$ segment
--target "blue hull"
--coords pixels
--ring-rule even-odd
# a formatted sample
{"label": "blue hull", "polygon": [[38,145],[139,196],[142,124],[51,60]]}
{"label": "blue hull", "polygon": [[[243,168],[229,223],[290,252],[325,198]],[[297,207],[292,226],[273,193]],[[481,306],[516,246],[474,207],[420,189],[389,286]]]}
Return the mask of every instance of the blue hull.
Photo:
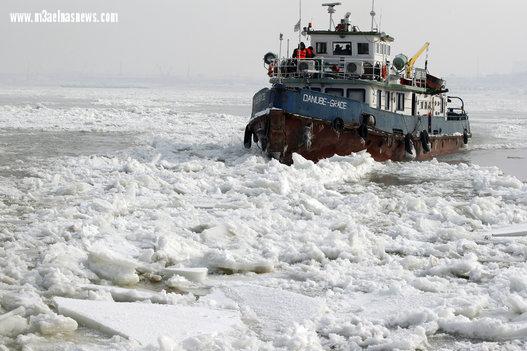
{"label": "blue hull", "polygon": [[254,140],[265,153],[285,163],[292,163],[292,153],[297,153],[308,159],[315,161],[335,155],[348,155],[354,152],[366,150],[377,160],[403,160],[408,158],[427,159],[440,155],[456,152],[467,143],[470,136],[470,127],[467,115],[453,115],[448,117],[408,116],[372,108],[368,105],[357,101],[305,89],[295,90],[278,85],[270,89],[263,89],[254,96],[252,115],[246,129],[244,141],[245,147],[250,148]]}
{"label": "blue hull", "polygon": [[431,117],[425,116],[409,116],[382,110],[371,108],[368,104],[341,97],[337,97],[327,94],[305,89],[299,90],[291,90],[278,86],[271,89],[266,88],[256,93],[253,99],[252,119],[267,113],[273,109],[279,109],[289,114],[301,116],[331,123],[340,118],[347,126],[359,126],[364,116],[368,114],[375,117],[375,129],[385,133],[408,134],[408,133],[417,135],[425,129],[430,135],[447,136],[462,135],[466,132],[470,137],[470,126],[468,117],[464,116],[443,117],[435,116]]}

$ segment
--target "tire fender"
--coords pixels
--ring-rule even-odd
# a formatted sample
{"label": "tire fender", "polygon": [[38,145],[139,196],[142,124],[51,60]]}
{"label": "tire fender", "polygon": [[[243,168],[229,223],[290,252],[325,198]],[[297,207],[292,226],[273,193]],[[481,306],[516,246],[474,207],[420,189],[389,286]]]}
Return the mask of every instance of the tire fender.
{"label": "tire fender", "polygon": [[420,140],[422,148],[424,152],[425,153],[429,153],[431,150],[430,145],[430,141],[428,133],[426,130],[423,130],[420,134]]}

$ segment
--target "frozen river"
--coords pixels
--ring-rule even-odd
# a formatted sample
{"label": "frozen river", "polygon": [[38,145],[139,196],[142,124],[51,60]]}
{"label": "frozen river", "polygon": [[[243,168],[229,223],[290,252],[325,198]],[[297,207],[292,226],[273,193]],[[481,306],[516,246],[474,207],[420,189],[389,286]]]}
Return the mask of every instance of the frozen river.
{"label": "frozen river", "polygon": [[[475,350],[505,348],[523,351],[527,346],[527,238],[495,238],[486,235],[490,228],[527,223],[527,95],[498,93],[498,99],[490,102],[490,91],[458,92],[466,98],[474,137],[467,151],[430,162],[378,163],[365,154],[331,158],[316,165],[297,156],[291,168],[262,158],[255,149],[243,150],[242,139],[254,89],[219,87],[212,89],[92,89],[54,88],[0,89],[0,345],[38,350],[75,349],[150,349],[145,345],[80,325],[58,314],[52,299],[58,296],[97,301],[132,301],[170,305],[201,306],[238,313],[242,322],[230,331],[187,339],[179,345],[185,349],[240,349],[329,350],[452,349]],[[156,273],[168,267],[207,267],[210,276],[204,281],[158,277]],[[274,301],[299,300],[286,314],[277,310]]]}

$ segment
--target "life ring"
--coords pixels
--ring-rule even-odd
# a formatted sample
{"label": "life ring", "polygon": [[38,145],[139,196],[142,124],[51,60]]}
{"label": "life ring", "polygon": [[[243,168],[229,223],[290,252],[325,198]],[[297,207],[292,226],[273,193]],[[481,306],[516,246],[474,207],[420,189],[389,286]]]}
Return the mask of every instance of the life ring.
{"label": "life ring", "polygon": [[388,71],[387,66],[386,64],[383,64],[381,72],[381,76],[383,80],[387,80],[386,79],[388,75]]}
{"label": "life ring", "polygon": [[430,152],[430,142],[428,132],[425,130],[423,130],[420,134],[420,140],[422,148],[425,154]]}

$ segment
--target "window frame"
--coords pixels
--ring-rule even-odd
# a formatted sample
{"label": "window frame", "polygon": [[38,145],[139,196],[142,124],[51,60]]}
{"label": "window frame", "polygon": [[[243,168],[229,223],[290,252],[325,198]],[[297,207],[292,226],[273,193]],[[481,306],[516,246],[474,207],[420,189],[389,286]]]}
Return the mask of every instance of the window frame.
{"label": "window frame", "polygon": [[[327,54],[327,42],[316,42],[315,45],[315,50],[316,54]],[[324,50],[324,51],[319,50],[320,46],[323,46]]]}
{"label": "window frame", "polygon": [[[349,99],[360,102],[365,103],[366,101],[366,89],[360,88],[348,88],[346,92],[346,97]],[[351,95],[350,93],[353,92],[358,92],[362,93],[362,100],[359,100],[353,99],[349,96]]]}
{"label": "window frame", "polygon": [[[352,56],[353,54],[353,43],[351,42],[343,42],[335,41],[337,42],[332,42],[332,51],[333,55],[338,56]],[[343,49],[342,53],[338,54],[337,54],[335,50],[337,44],[343,46],[342,51]],[[343,53],[347,45],[350,45],[350,52],[349,54],[345,53]]]}
{"label": "window frame", "polygon": [[[324,93],[337,97],[344,97],[344,88],[325,88],[324,91]],[[341,95],[337,95],[331,94],[332,93],[327,91],[335,91],[333,92],[340,91],[341,93]]]}
{"label": "window frame", "polygon": [[[357,42],[357,55],[370,55],[370,43],[359,42],[358,44]],[[361,53],[361,45],[363,49],[365,44],[366,45],[365,47],[367,48],[366,53]]]}
{"label": "window frame", "polygon": [[396,101],[396,110],[399,111],[405,111],[405,102],[406,98],[405,93],[400,93],[398,92],[396,96],[397,96]]}
{"label": "window frame", "polygon": [[385,94],[385,110],[390,111],[391,111],[391,95],[392,95],[390,91],[386,91]]}

